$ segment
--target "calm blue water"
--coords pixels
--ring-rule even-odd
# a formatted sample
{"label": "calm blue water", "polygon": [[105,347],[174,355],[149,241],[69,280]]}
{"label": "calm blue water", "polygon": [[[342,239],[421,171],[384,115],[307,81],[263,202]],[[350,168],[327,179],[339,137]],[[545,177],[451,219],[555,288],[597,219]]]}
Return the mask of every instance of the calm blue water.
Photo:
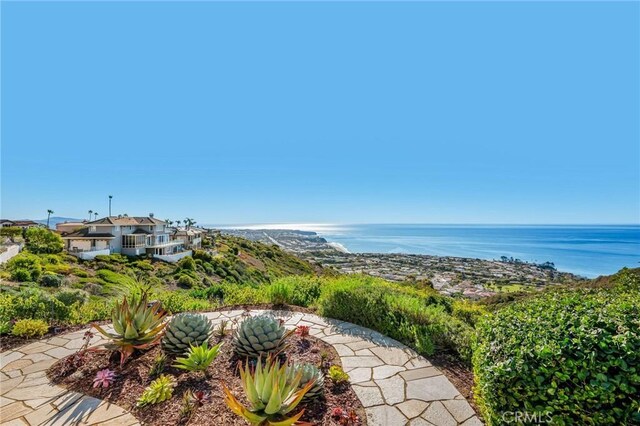
{"label": "calm blue water", "polygon": [[309,227],[331,242],[339,243],[351,252],[400,253],[425,254],[490,259],[499,259],[502,255],[532,262],[554,262],[558,270],[570,272],[588,277],[614,273],[623,267],[640,267],[640,226],[517,226],[417,225],[322,225]]}

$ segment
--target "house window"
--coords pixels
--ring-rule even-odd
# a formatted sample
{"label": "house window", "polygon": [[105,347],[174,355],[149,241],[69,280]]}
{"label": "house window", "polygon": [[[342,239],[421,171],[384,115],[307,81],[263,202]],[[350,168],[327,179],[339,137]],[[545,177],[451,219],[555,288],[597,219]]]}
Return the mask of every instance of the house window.
{"label": "house window", "polygon": [[95,232],[96,230],[96,226],[91,226],[90,229],[91,232]]}

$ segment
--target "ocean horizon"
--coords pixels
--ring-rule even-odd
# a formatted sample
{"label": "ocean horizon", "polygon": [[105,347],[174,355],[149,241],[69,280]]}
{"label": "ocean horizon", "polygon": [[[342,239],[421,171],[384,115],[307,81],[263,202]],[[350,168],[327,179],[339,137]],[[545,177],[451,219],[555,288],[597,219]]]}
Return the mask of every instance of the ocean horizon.
{"label": "ocean horizon", "polygon": [[352,253],[388,253],[419,254],[487,259],[499,259],[504,256],[536,263],[553,262],[558,270],[590,278],[614,273],[624,267],[640,267],[640,225],[555,225],[437,224],[346,224],[273,223],[261,224],[209,225],[224,229],[287,229],[316,232],[330,243],[337,245]]}

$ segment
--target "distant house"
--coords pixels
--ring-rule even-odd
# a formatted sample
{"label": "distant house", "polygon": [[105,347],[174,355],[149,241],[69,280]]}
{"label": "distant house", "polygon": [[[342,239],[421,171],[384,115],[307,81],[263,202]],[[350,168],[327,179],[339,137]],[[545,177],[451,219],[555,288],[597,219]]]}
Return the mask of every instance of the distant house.
{"label": "distant house", "polygon": [[147,254],[159,259],[171,262],[176,262],[181,258],[193,254],[185,248],[185,241],[180,239],[172,239],[166,222],[157,219],[151,216],[143,217],[112,216],[85,223],[83,227],[72,232],[62,235],[67,251],[83,259],[91,259],[100,254],[118,253],[131,256]]}
{"label": "distant house", "polygon": [[0,227],[19,227],[23,229],[26,229],[34,227],[43,227],[46,225],[30,220],[14,220],[0,219]]}
{"label": "distant house", "polygon": [[205,231],[197,228],[175,228],[170,228],[170,232],[171,240],[179,240],[184,241],[186,248],[194,250],[201,249],[202,237]]}

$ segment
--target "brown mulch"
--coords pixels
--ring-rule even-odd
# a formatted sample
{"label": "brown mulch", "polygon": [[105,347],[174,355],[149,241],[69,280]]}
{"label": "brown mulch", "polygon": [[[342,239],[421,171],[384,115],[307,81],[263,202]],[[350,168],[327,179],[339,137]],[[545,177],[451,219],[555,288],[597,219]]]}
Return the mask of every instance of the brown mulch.
{"label": "brown mulch", "polygon": [[[147,374],[160,348],[156,347],[143,353],[134,354],[121,370],[118,357],[107,351],[87,352],[79,368],[65,371],[65,359],[59,361],[48,370],[48,376],[55,383],[68,389],[82,393],[111,402],[129,411],[144,424],[153,425],[247,425],[246,421],[232,413],[225,403],[221,382],[225,384],[242,403],[246,404],[237,367],[239,360],[232,352],[231,337],[228,335],[223,338],[224,344],[219,355],[208,369],[209,376],[205,377],[203,373],[189,372],[171,367],[172,360],[168,360],[164,373],[174,376],[178,383],[170,400],[142,408],[137,408],[135,404],[137,399],[152,380]],[[302,407],[306,411],[301,419],[317,425],[339,425],[338,421],[331,417],[332,408],[339,407],[346,410],[355,410],[360,421],[358,425],[366,425],[366,418],[362,404],[348,384],[337,387],[326,376],[324,397],[306,404],[300,404],[291,414],[298,413]],[[290,345],[286,352],[287,359],[294,362],[306,362],[318,365],[322,363],[321,354],[325,353],[327,361],[324,367],[334,364],[340,365],[340,359],[334,348],[330,345],[310,336],[303,339],[293,334],[290,339]],[[204,391],[210,393],[210,401],[197,408],[190,419],[181,418],[180,411],[183,405],[182,398],[187,389],[194,391]],[[112,385],[107,389],[92,388],[92,381],[97,371],[106,368],[114,370],[118,376]],[[214,338],[214,344],[220,339]]]}

